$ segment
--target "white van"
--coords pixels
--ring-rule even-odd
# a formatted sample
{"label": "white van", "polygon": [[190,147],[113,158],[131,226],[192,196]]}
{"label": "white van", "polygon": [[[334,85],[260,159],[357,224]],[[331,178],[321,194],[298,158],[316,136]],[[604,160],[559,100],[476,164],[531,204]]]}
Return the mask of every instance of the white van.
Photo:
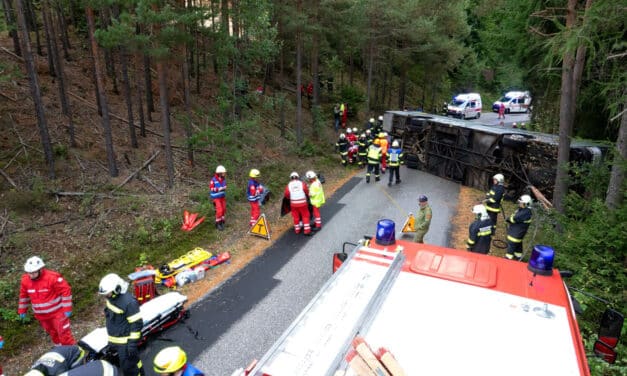
{"label": "white van", "polygon": [[512,91],[505,93],[505,95],[493,104],[492,109],[493,112],[498,112],[501,104],[505,105],[505,113],[510,113],[521,112],[525,113],[529,111],[531,102],[531,96],[529,91]]}
{"label": "white van", "polygon": [[473,118],[480,118],[482,109],[482,102],[480,94],[476,93],[467,93],[465,94],[460,94],[455,97],[452,102],[448,104],[447,109],[447,115],[458,117],[462,119]]}

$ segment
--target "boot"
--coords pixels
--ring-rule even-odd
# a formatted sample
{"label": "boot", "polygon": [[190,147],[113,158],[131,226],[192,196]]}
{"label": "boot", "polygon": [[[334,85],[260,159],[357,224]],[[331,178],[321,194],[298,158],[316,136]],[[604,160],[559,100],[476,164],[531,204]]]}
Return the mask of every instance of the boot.
{"label": "boot", "polygon": [[390,180],[387,185],[390,186],[392,185],[392,183]]}
{"label": "boot", "polygon": [[396,180],[396,184],[400,184],[401,182],[400,178],[399,180]]}
{"label": "boot", "polygon": [[375,178],[375,182],[376,182],[380,181],[380,177],[376,176]]}
{"label": "boot", "polygon": [[366,178],[366,183],[369,183],[370,182],[370,178],[368,175]]}

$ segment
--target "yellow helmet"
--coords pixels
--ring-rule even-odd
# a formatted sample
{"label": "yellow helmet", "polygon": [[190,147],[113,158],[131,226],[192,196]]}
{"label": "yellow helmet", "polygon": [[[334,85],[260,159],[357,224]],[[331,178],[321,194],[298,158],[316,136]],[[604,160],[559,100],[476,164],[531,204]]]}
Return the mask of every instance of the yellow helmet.
{"label": "yellow helmet", "polygon": [[260,171],[256,169],[251,169],[249,175],[250,178],[258,178],[260,175]]}
{"label": "yellow helmet", "polygon": [[187,358],[186,353],[178,346],[173,346],[162,349],[155,357],[153,362],[154,364],[154,370],[156,373],[163,374],[173,373],[178,371],[186,364]]}

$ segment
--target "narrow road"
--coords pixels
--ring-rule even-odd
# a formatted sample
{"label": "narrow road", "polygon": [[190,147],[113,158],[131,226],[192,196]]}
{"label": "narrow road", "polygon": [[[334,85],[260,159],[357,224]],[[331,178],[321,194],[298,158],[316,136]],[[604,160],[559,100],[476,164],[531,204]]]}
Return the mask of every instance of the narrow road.
{"label": "narrow road", "polygon": [[275,242],[265,253],[203,299],[191,307],[191,316],[185,323],[176,325],[149,342],[142,352],[142,359],[148,375],[153,375],[152,359],[161,348],[177,344],[186,349],[190,361],[208,375],[227,376],[240,367],[244,367],[254,359],[259,359],[296,317],[331,274],[332,253],[337,252],[345,241],[356,242],[365,235],[375,235],[378,220],[385,218],[395,220],[397,235],[408,213],[418,211],[418,194],[426,194],[433,209],[433,218],[430,230],[424,240],[429,243],[448,246],[450,219],[456,209],[459,185],[423,172],[401,167],[401,185],[386,186],[389,175],[381,175],[381,182],[366,184],[364,178],[365,172],[361,172],[333,195],[322,209],[323,229],[311,238],[289,232]]}

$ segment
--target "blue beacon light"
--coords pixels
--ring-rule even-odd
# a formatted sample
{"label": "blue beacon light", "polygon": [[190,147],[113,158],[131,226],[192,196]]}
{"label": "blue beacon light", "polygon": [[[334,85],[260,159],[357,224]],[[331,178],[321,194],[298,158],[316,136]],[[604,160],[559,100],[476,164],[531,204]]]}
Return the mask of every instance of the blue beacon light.
{"label": "blue beacon light", "polygon": [[533,249],[527,266],[528,270],[536,274],[544,276],[551,276],[553,273],[553,264],[555,253],[554,249],[550,246],[544,245],[535,245]]}
{"label": "blue beacon light", "polygon": [[376,238],[376,243],[380,245],[390,245],[395,244],[395,224],[393,220],[387,219],[383,219],[378,221],[377,225]]}

